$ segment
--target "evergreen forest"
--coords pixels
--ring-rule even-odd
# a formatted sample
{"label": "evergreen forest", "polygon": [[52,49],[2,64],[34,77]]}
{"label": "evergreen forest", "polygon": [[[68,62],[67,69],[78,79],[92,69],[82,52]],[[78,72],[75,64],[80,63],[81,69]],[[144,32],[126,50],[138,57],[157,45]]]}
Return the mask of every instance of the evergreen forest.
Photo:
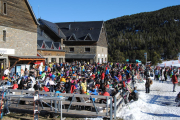
{"label": "evergreen forest", "polygon": [[137,59],[145,63],[145,60],[144,53],[147,53],[147,60],[152,62],[152,64],[156,64],[161,59],[167,60],[170,59],[177,59],[177,55],[180,51],[180,5],[176,6],[173,6],[165,8],[155,11],[151,12],[147,12],[130,15],[120,17],[113,19],[111,19],[105,22],[108,40],[108,45],[109,61],[118,62],[125,62],[128,58],[131,62],[137,60]]}

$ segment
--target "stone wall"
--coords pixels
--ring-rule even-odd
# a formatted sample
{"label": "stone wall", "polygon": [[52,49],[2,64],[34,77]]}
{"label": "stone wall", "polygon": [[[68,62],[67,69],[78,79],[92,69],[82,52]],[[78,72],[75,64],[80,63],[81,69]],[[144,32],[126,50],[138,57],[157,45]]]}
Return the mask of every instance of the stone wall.
{"label": "stone wall", "polygon": [[104,28],[105,27],[101,28],[104,30],[101,30],[101,31],[98,42],[97,41],[97,46],[106,47],[108,47],[108,43],[107,45],[108,40],[107,42],[106,32]]}
{"label": "stone wall", "polygon": [[[65,46],[65,52],[67,53],[80,54],[96,54],[96,48],[97,50],[96,46]],[[90,48],[90,52],[86,52],[85,49],[86,48]],[[74,48],[74,52],[70,52],[70,48]]]}
{"label": "stone wall", "polygon": [[[95,60],[96,62],[105,63],[108,61],[108,48],[106,47],[97,46],[97,51]],[[99,59],[98,60],[98,58],[99,58]]]}
{"label": "stone wall", "polygon": [[[18,56],[37,56],[37,33],[26,31],[18,29],[16,29],[8,27],[0,26],[0,48],[13,49],[15,49],[15,54],[13,55]],[[6,30],[6,41],[3,41],[3,30]]]}

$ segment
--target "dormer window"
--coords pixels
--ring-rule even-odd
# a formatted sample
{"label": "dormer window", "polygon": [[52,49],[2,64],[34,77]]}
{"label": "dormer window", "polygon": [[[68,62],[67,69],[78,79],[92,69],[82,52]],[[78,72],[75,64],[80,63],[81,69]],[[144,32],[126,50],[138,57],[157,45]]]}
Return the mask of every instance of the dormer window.
{"label": "dormer window", "polygon": [[45,44],[43,42],[42,48],[46,49],[45,48]]}
{"label": "dormer window", "polygon": [[91,27],[90,30],[93,30],[95,28]]}
{"label": "dormer window", "polygon": [[52,43],[51,49],[54,49],[54,47]]}
{"label": "dormer window", "polygon": [[88,33],[84,40],[93,40],[91,36],[92,35]]}

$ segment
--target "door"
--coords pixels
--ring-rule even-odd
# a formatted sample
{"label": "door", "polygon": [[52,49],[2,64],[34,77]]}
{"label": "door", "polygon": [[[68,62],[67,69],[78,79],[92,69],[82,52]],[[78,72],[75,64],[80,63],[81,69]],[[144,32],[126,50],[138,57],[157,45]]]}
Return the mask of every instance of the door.
{"label": "door", "polygon": [[4,59],[0,59],[0,79],[1,79],[4,73]]}

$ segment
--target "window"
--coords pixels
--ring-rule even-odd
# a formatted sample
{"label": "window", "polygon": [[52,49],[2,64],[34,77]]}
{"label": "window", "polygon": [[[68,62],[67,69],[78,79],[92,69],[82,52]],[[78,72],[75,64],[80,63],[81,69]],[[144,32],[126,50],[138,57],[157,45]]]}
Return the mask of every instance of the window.
{"label": "window", "polygon": [[104,63],[103,58],[102,59],[102,63]]}
{"label": "window", "polygon": [[56,62],[56,58],[51,58],[51,62]]}
{"label": "window", "polygon": [[102,28],[102,32],[104,32],[104,28]]}
{"label": "window", "polygon": [[3,30],[3,41],[6,41],[6,30]]}
{"label": "window", "polygon": [[85,52],[90,52],[90,48],[85,48]]}
{"label": "window", "polygon": [[47,57],[45,62],[48,63],[48,59]]}
{"label": "window", "polygon": [[70,50],[70,52],[74,52],[74,48],[70,48],[69,52]]}
{"label": "window", "polygon": [[105,58],[105,63],[107,63],[107,58]]}
{"label": "window", "polygon": [[63,58],[59,58],[59,63],[63,63]]}
{"label": "window", "polygon": [[7,4],[5,2],[3,5],[3,13],[6,14],[7,14]]}

